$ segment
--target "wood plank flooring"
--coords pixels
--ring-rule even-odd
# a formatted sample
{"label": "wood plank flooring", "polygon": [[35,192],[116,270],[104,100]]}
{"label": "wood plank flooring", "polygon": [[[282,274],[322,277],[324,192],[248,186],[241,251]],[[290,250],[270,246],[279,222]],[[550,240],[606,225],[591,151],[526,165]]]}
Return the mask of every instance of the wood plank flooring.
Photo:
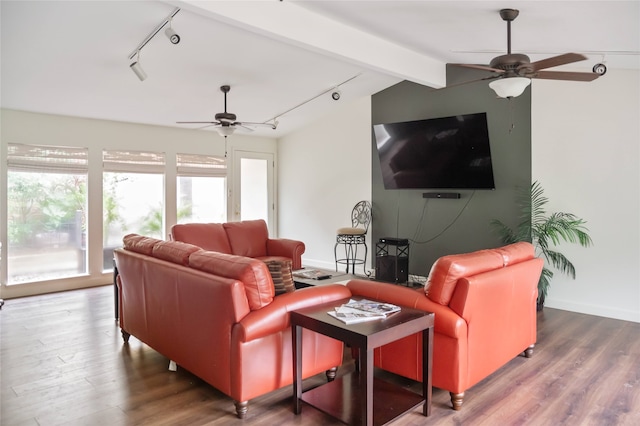
{"label": "wood plank flooring", "polygon": [[[44,425],[334,425],[339,423],[311,407],[303,404],[302,415],[292,414],[290,386],[251,401],[246,419],[237,419],[230,399],[196,377],[179,368],[177,372],[168,371],[168,360],[132,337],[128,345],[124,344],[113,316],[113,294],[110,286],[8,300],[0,312],[0,425]],[[450,408],[448,392],[434,388],[432,416],[424,418],[417,409],[394,421],[393,426],[417,425],[640,425],[640,324],[545,308],[538,318],[538,343],[532,359],[518,357],[467,392],[462,411],[456,412]],[[305,382],[305,388],[323,383],[325,377],[317,376]],[[345,354],[345,364],[338,373],[353,370],[351,358]],[[408,387],[418,389],[414,383],[397,380]]]}

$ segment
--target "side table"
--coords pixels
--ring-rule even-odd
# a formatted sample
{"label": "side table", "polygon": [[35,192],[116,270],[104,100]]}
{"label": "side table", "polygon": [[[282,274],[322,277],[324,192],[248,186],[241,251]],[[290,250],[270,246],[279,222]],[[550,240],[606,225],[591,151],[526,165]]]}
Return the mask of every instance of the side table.
{"label": "side table", "polygon": [[[434,314],[406,307],[384,319],[346,325],[326,313],[349,300],[347,299],[291,312],[293,363],[294,384],[293,382],[294,414],[301,414],[301,400],[309,404],[347,424],[382,425],[418,406],[423,403],[423,416],[429,416],[431,412],[432,355]],[[302,327],[342,341],[355,349],[358,354],[359,371],[345,375],[316,388],[302,392]],[[422,396],[416,393],[374,377],[373,353],[375,348],[418,332],[422,332],[423,342],[423,361]]]}

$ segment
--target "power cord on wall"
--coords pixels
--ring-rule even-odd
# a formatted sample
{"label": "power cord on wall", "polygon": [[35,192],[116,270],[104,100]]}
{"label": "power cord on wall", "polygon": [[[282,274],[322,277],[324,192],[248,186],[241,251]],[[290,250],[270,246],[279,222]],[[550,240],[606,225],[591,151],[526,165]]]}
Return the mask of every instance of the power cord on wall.
{"label": "power cord on wall", "polygon": [[462,214],[466,209],[473,198],[476,191],[473,191],[467,202],[465,204],[460,211],[455,217],[452,222],[447,225],[444,229],[434,236],[426,240],[422,241],[418,241],[417,237],[421,231],[422,225],[424,221],[425,214],[427,205],[429,199],[425,199],[425,202],[420,220],[416,229],[416,232],[413,239],[410,239],[411,242],[415,244],[425,244],[433,241],[442,235],[455,224]]}

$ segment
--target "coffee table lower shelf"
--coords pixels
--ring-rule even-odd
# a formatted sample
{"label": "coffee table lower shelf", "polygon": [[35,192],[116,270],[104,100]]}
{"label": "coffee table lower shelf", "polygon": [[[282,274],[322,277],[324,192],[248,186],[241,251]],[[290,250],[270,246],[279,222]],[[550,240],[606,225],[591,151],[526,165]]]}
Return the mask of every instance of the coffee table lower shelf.
{"label": "coffee table lower shelf", "polygon": [[[359,372],[353,372],[332,381],[304,392],[301,399],[306,403],[327,414],[347,424],[359,424],[362,411],[360,405]],[[373,408],[373,425],[384,425],[413,409],[425,403],[424,397],[407,389],[374,377]]]}

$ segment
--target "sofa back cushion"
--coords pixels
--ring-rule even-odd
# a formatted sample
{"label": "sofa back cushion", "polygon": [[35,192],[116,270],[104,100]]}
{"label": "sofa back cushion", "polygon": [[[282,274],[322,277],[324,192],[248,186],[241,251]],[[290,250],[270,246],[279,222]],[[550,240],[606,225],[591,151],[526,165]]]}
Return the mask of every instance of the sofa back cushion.
{"label": "sofa back cushion", "polygon": [[232,254],[231,247],[224,228],[222,224],[216,223],[189,223],[187,224],[177,224],[172,226],[171,231],[171,236],[174,241],[179,241],[195,245],[205,250],[228,254]]}
{"label": "sofa back cushion", "polygon": [[535,250],[534,246],[530,243],[526,242],[519,242],[512,244],[494,249],[503,256],[503,266],[508,266],[525,261],[531,259],[535,257]]}
{"label": "sofa back cushion", "polygon": [[252,221],[230,222],[223,224],[225,230],[231,247],[231,252],[235,255],[254,258],[268,255],[267,254],[268,229],[265,220],[250,220]]}
{"label": "sofa back cushion", "polygon": [[185,266],[189,266],[189,255],[202,249],[200,247],[187,243],[176,241],[160,241],[153,248],[152,255],[157,258]]}
{"label": "sofa back cushion", "polygon": [[220,276],[240,281],[244,284],[245,291],[250,309],[257,310],[271,303],[274,297],[274,285],[267,266],[264,262],[251,258],[201,250],[193,253],[189,256],[189,267]]}
{"label": "sofa back cushion", "polygon": [[128,234],[123,237],[123,247],[128,250],[138,253],[147,255],[152,256],[153,250],[156,244],[157,244],[163,241],[161,240],[136,234]]}
{"label": "sofa back cushion", "polygon": [[443,256],[436,261],[432,267],[425,286],[425,292],[428,298],[437,303],[447,306],[451,300],[457,281],[461,278],[471,276],[491,270],[503,267],[504,262],[502,254],[496,250],[490,249],[469,253]]}

